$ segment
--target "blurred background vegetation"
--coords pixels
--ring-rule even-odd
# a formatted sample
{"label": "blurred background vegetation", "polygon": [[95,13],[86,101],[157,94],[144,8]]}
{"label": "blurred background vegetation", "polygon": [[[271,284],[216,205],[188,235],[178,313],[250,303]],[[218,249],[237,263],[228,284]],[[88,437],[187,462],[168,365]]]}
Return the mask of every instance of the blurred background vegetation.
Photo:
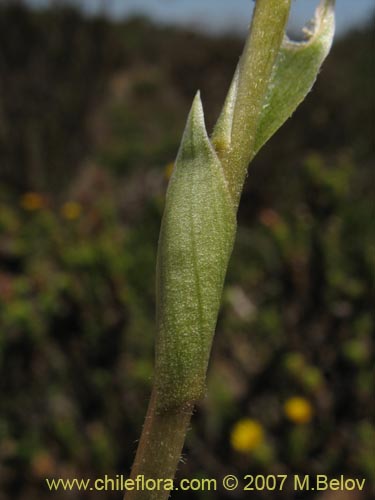
{"label": "blurred background vegetation", "polygon": [[[181,29],[157,26],[142,18],[114,22],[102,17],[86,17],[78,10],[62,5],[40,11],[30,10],[19,1],[0,5],[0,499],[103,498],[103,493],[49,493],[44,477],[98,477],[129,472],[150,393],[153,364],[155,255],[166,187],[191,101],[197,88],[202,90],[209,130],[218,114],[243,43],[234,36],[211,37]],[[373,119],[374,101],[373,30],[371,24],[338,39],[312,93],[292,118],[253,161],[239,212],[239,229],[225,290],[209,374],[207,396],[196,410],[178,474],[182,477],[220,477],[232,473],[347,475],[367,479],[368,491],[344,498],[370,499],[375,479],[375,434],[373,416],[374,252]],[[245,494],[175,492],[173,498],[211,499],[245,498]],[[257,492],[252,498],[293,498],[287,487],[284,492]],[[312,491],[294,498],[319,498]],[[343,498],[333,492],[323,500]],[[121,498],[121,493],[106,494],[108,498]]]}

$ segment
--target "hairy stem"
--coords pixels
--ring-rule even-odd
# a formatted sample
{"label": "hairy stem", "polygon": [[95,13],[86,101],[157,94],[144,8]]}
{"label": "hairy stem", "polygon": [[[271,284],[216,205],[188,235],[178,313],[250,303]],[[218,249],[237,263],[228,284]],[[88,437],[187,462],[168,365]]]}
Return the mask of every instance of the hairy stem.
{"label": "hairy stem", "polygon": [[233,115],[233,119],[230,148],[220,155],[225,173],[235,204],[238,205],[248,165],[254,154],[254,144],[260,116],[263,108],[264,98],[267,92],[272,75],[272,71],[282,43],[289,15],[291,0],[257,0],[249,35],[240,62],[237,95]]}
{"label": "hairy stem", "polygon": [[[158,397],[155,390],[153,390],[150,401],[141,437],[132,469],[130,478],[136,481],[137,476],[144,476],[145,479],[173,479],[177,468],[193,408],[193,404],[189,405],[166,412],[161,412],[157,410],[157,401]],[[164,490],[162,485],[159,490],[149,491],[143,491],[135,489],[126,493],[125,500],[164,500],[168,498],[170,491]]]}
{"label": "hairy stem", "polygon": [[[188,124],[179,158],[182,165],[170,187],[164,219],[164,235],[159,243],[158,308],[158,342],[154,388],[131,475],[134,480],[140,475],[150,479],[173,479],[179,460],[194,405],[202,391],[220,297],[225,270],[233,243],[235,219],[232,201],[237,206],[249,161],[253,155],[256,130],[277,55],[281,45],[288,17],[291,0],[257,0],[251,31],[240,64],[237,96],[234,108],[230,147],[220,155],[230,191],[229,195],[220,164],[206,135],[200,101],[196,100]],[[126,500],[162,500],[168,498],[170,491],[161,489],[152,491],[133,490],[126,493]],[[192,301],[191,294],[197,293],[197,283],[205,286],[202,297]],[[188,198],[186,186],[191,187],[195,181],[195,200]],[[222,231],[224,240],[216,241],[214,236]],[[196,252],[195,239],[200,241],[201,251]],[[213,209],[215,218],[207,217],[207,210]],[[199,273],[194,276],[196,262],[200,263],[198,267]],[[202,249],[207,242],[207,249],[202,257]],[[211,207],[206,205],[210,195]],[[192,231],[186,232],[185,227],[191,227]],[[191,247],[192,260],[188,258]]]}

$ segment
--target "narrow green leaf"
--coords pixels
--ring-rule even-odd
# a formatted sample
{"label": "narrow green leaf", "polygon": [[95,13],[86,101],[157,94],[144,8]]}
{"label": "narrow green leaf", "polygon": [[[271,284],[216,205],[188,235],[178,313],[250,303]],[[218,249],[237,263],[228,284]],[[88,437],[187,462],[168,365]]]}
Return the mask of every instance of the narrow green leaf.
{"label": "narrow green leaf", "polygon": [[157,311],[156,378],[155,382],[160,410],[170,409],[198,399],[204,390],[205,376],[222,293],[223,284],[229,258],[233,245],[236,223],[235,214],[221,164],[209,140],[205,127],[203,110],[199,94],[197,94],[190,113],[168,189],[160,236],[157,267]]}
{"label": "narrow green leaf", "polygon": [[213,142],[223,166],[224,172],[233,201],[234,205],[237,209],[249,162],[252,158],[257,129],[263,110],[264,99],[267,94],[274,66],[282,44],[289,13],[291,0],[257,0],[251,25],[244,49],[222,113],[213,135]]}
{"label": "narrow green leaf", "polygon": [[216,123],[211,139],[211,141],[219,157],[227,151],[230,147],[232,135],[233,117],[235,105],[237,97],[237,93],[239,77],[239,66],[238,64],[233,78],[220,116]]}
{"label": "narrow green leaf", "polygon": [[[315,18],[312,22],[312,30],[304,28],[309,40],[301,42],[294,42],[285,37],[274,66],[256,132],[254,145],[251,157],[255,156],[258,151],[292,114],[310,91],[316,79],[322,64],[327,56],[331,46],[335,29],[334,6],[335,0],[321,0],[315,14]],[[212,137],[212,142],[220,158],[231,149],[232,133],[235,105],[237,100],[240,62],[233,79],[221,114],[216,124]]]}
{"label": "narrow green leaf", "polygon": [[322,0],[316,11],[315,17],[311,31],[306,29],[309,39],[303,42],[292,42],[286,38],[282,46],[274,68],[269,90],[263,107],[263,111],[257,131],[254,149],[254,155],[282,125],[292,114],[310,91],[316,79],[321,66],[329,51],[332,43],[335,28],[334,7],[334,0]]}

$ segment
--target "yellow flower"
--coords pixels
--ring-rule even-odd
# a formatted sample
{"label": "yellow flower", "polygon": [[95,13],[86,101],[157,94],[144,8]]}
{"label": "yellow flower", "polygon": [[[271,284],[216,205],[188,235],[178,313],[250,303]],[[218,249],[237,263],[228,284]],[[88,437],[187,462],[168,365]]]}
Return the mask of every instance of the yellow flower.
{"label": "yellow flower", "polygon": [[45,198],[40,194],[36,192],[27,192],[22,196],[20,200],[20,204],[25,210],[30,211],[35,211],[40,209],[44,207],[45,205]]}
{"label": "yellow flower", "polygon": [[263,428],[260,423],[254,420],[247,418],[238,421],[233,427],[231,433],[230,439],[231,445],[236,451],[243,452],[249,452],[259,447],[263,443],[264,439],[264,432]]}
{"label": "yellow flower", "polygon": [[291,397],[285,402],[284,407],[284,412],[287,418],[291,421],[297,424],[305,424],[311,421],[313,414],[313,409],[311,403],[307,399],[300,397]]}
{"label": "yellow flower", "polygon": [[164,171],[164,175],[167,180],[169,180],[173,172],[174,166],[174,162],[171,162],[167,164]]}
{"label": "yellow flower", "polygon": [[64,203],[62,207],[61,208],[61,214],[65,219],[70,220],[74,220],[78,218],[81,214],[82,209],[80,204],[74,201],[69,201],[65,203]]}

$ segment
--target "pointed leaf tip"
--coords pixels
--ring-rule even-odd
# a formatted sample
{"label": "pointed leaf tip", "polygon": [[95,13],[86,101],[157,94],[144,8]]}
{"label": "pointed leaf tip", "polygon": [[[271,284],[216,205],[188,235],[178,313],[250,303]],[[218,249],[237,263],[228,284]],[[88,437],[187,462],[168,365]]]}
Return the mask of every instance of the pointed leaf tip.
{"label": "pointed leaf tip", "polygon": [[239,65],[237,65],[224,105],[219,118],[215,126],[212,136],[212,143],[219,157],[229,149],[231,142],[233,119],[233,115],[238,91],[239,69]]}
{"label": "pointed leaf tip", "polygon": [[182,141],[182,145],[185,141],[190,140],[194,141],[197,140],[202,139],[206,140],[207,136],[203,106],[200,95],[200,91],[197,91],[192,104],[188,117]]}
{"label": "pointed leaf tip", "polygon": [[196,126],[199,129],[204,128],[205,130],[205,125],[203,105],[201,99],[201,95],[199,90],[198,90],[193,100],[192,106],[189,115],[188,120],[188,124],[192,126],[193,130]]}
{"label": "pointed leaf tip", "polygon": [[199,90],[195,96],[188,117],[176,161],[176,169],[179,165],[183,166],[186,160],[198,162],[199,158],[210,156],[211,158],[214,157],[216,161],[220,163],[213,148],[210,140],[208,136],[205,124],[205,119],[203,107]]}

